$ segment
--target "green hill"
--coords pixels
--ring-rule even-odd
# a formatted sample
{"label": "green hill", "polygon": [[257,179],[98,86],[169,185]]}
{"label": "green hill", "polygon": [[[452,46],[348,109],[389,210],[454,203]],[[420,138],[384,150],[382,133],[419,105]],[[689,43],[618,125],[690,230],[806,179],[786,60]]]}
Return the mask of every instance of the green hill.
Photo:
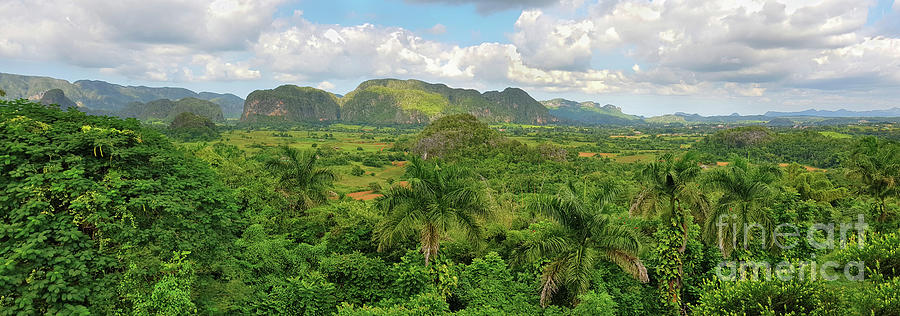
{"label": "green hill", "polygon": [[590,101],[579,102],[558,98],[541,102],[544,106],[548,108],[550,114],[559,118],[559,119],[573,123],[594,124],[603,124],[626,125],[641,121],[640,117],[623,113],[621,108],[608,104],[602,106],[598,103]]}
{"label": "green hill", "polygon": [[41,97],[39,101],[41,104],[48,105],[52,104],[57,105],[62,109],[67,109],[73,107],[77,107],[76,103],[69,99],[61,89],[52,89],[45,92]]}
{"label": "green hill", "polygon": [[442,117],[430,123],[417,137],[411,149],[414,154],[425,159],[436,157],[446,158],[461,157],[479,157],[502,148],[525,148],[521,143],[504,137],[484,123],[479,121],[475,116],[468,114],[456,114]]}
{"label": "green hill", "polygon": [[174,101],[163,99],[156,100],[146,103],[136,102],[132,102],[121,111],[117,113],[118,116],[135,118],[143,120],[157,119],[172,122],[178,114],[186,112],[201,116],[216,122],[221,122],[225,120],[220,106],[209,101],[189,97]]}
{"label": "green hill", "polygon": [[515,88],[508,88],[501,92],[491,91],[483,93],[470,89],[455,89],[442,84],[433,84],[417,80],[378,79],[365,81],[354,90],[341,99],[341,118],[345,121],[390,124],[419,124],[426,123],[447,115],[467,113],[488,122],[507,122],[531,124],[545,124],[556,120],[541,104],[529,96],[525,91]]}
{"label": "green hill", "polygon": [[357,123],[388,124],[425,124],[447,115],[467,113],[487,122],[506,122],[530,124],[544,124],[557,121],[542,105],[521,89],[508,88],[501,92],[491,91],[483,93],[469,89],[454,89],[442,84],[433,84],[417,80],[378,79],[363,82],[353,91],[340,98],[333,94],[319,89],[286,85],[270,90],[258,90],[251,93],[245,103],[242,121],[258,121],[260,117],[297,122],[343,121]]}
{"label": "green hill", "polygon": [[685,124],[687,123],[686,119],[682,116],[671,114],[656,116],[645,119],[646,122],[656,124],[661,124],[678,123]]}
{"label": "green hill", "polygon": [[300,87],[293,85],[283,85],[274,89],[268,90],[256,90],[249,94],[245,102],[241,119],[245,121],[257,121],[261,117],[272,117],[289,121],[306,122],[337,121],[340,117],[340,109],[337,97],[328,92],[310,87]]}

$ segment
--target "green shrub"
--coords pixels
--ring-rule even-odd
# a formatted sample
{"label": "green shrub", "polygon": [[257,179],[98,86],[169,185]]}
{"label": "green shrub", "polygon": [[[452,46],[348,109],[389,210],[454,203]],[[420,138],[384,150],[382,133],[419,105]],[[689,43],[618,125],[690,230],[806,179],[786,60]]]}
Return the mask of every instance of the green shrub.
{"label": "green shrub", "polygon": [[859,307],[859,313],[862,315],[900,315],[900,277],[896,277],[888,281],[878,283],[871,287],[866,287],[859,291],[855,297],[855,301]]}
{"label": "green shrub", "polygon": [[334,284],[328,282],[320,274],[310,274],[303,277],[291,277],[274,286],[266,299],[257,310],[257,313],[284,315],[328,315],[337,311],[336,289]]}
{"label": "green shrub", "polygon": [[579,296],[580,303],[572,310],[575,315],[587,315],[608,316],[612,316],[616,315],[617,309],[617,303],[613,299],[610,294],[604,291],[600,292],[591,291]]}
{"label": "green shrub", "polygon": [[355,164],[351,170],[350,174],[354,176],[361,176],[365,174],[365,172],[360,166],[356,165]]}
{"label": "green shrub", "polygon": [[505,261],[495,252],[490,252],[483,258],[475,258],[471,264],[465,267],[461,275],[459,286],[456,296],[469,309],[492,309],[507,314],[535,314],[538,310],[536,297],[529,296],[532,292],[527,283],[516,282]]}
{"label": "green shrub", "polygon": [[840,291],[836,290],[822,281],[781,280],[763,281],[744,280],[735,282],[725,281],[710,281],[706,283],[706,287],[697,304],[692,310],[697,315],[790,315],[794,316],[807,315],[850,315],[846,298]]}
{"label": "green shrub", "polygon": [[320,259],[319,269],[328,281],[335,284],[338,290],[336,295],[340,301],[359,305],[374,303],[388,296],[386,290],[390,285],[388,281],[389,275],[389,267],[380,259],[367,257],[359,252],[340,255],[336,254]]}
{"label": "green shrub", "polygon": [[900,276],[900,233],[895,233],[885,234],[870,234],[868,235],[862,248],[859,247],[855,239],[845,247],[835,252],[836,258],[843,263],[858,261],[862,262],[870,269],[888,279],[894,278]]}

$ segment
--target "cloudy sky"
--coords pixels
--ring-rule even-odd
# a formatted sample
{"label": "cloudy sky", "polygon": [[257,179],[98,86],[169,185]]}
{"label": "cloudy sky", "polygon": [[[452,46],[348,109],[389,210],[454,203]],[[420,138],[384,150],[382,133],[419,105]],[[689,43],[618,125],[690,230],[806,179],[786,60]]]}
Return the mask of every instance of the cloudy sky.
{"label": "cloudy sky", "polygon": [[399,0],[377,1],[351,0],[156,0],[0,0],[0,72],[49,76],[70,80],[95,79],[130,85],[181,86],[200,91],[228,92],[243,96],[256,89],[266,89],[287,83],[317,87],[343,95],[367,78],[413,78],[460,87],[494,91],[508,86],[523,87],[539,100],[557,97],[617,104],[630,114],[655,115],[680,111],[705,114],[758,114],[767,110],[838,109],[874,109],[900,106],[900,5],[891,0],[744,0],[722,1],[694,0]]}

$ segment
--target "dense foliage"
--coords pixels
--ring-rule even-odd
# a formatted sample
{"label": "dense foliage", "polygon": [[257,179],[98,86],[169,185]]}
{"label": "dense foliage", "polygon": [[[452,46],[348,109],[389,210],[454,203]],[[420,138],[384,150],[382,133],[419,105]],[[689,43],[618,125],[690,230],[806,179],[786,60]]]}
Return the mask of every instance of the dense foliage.
{"label": "dense foliage", "polygon": [[[172,130],[196,125],[227,130],[203,143],[185,141],[168,129],[164,134],[135,120],[97,116],[21,100],[2,102],[0,120],[0,315],[30,314],[403,315],[897,315],[900,311],[897,271],[900,253],[896,156],[898,145],[886,139],[890,132],[855,129],[819,131],[656,127],[647,129],[570,127],[488,126],[469,114],[449,115],[420,130],[387,126],[311,125],[260,125],[254,131],[219,125],[187,112]],[[813,266],[824,275],[843,275],[843,265],[866,262],[847,271],[865,276],[863,280],[749,278],[733,280],[720,277],[722,264],[734,261],[776,265],[779,261]],[[812,229],[815,241],[830,237],[818,224],[834,223],[837,238],[842,224],[865,222],[864,236],[851,229],[849,238],[821,248],[806,243],[806,231]],[[784,223],[796,225],[801,235],[772,237],[772,228]],[[760,224],[752,233],[720,234],[721,226]],[[825,147],[808,156],[794,147],[805,141]],[[773,243],[799,242],[790,249]],[[843,148],[855,149],[845,156],[836,153]]]}
{"label": "dense foliage", "polygon": [[[202,289],[217,281],[215,274],[220,273],[222,259],[228,254],[232,240],[238,236],[241,223],[240,210],[214,173],[206,164],[179,151],[162,135],[143,128],[137,121],[89,116],[77,111],[64,112],[23,101],[14,101],[0,107],[0,138],[2,171],[0,175],[2,226],[0,230],[0,257],[5,258],[0,280],[0,313],[110,313],[187,300],[190,306],[196,297],[210,295]],[[195,263],[195,269],[180,265],[186,257]]]}
{"label": "dense foliage", "polygon": [[170,124],[166,133],[174,138],[187,141],[196,140],[213,140],[218,138],[219,134],[215,125],[209,118],[189,112],[182,112],[175,117]]}

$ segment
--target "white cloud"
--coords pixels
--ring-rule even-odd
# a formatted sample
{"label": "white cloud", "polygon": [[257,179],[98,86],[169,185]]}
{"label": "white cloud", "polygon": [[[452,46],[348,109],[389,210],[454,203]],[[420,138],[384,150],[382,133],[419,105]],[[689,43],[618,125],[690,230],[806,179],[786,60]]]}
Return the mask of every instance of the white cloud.
{"label": "white cloud", "polygon": [[330,82],[326,81],[322,81],[315,87],[318,89],[325,90],[327,91],[335,88],[335,85]]}
{"label": "white cloud", "polygon": [[[474,4],[485,12],[515,8],[528,8],[519,15],[508,43],[481,43],[463,47],[424,39],[415,32],[403,28],[370,24],[352,25],[325,25],[308,21],[299,9],[287,18],[273,18],[282,0],[121,1],[117,2],[51,0],[40,2],[1,2],[0,58],[49,60],[147,80],[164,81],[180,80],[213,81],[272,79],[284,82],[304,82],[334,89],[332,82],[378,77],[415,78],[469,87],[519,86],[532,90],[594,94],[694,95],[729,98],[767,98],[800,104],[810,97],[823,102],[863,102],[867,95],[898,96],[885,91],[900,87],[900,34],[895,33],[899,4],[876,26],[866,26],[869,2],[852,0],[746,0],[731,2],[696,0],[627,0],[594,2],[585,10],[565,9],[584,6],[581,0],[488,1],[476,3],[471,0],[415,0],[407,1]],[[599,67],[601,56],[617,55],[626,52],[617,66]],[[421,32],[445,34],[446,26],[438,24]]]}
{"label": "white cloud", "polygon": [[426,31],[429,33],[435,35],[441,35],[446,33],[447,29],[445,25],[439,23],[437,24],[436,24],[431,28]]}
{"label": "white cloud", "polygon": [[593,54],[594,44],[594,38],[601,37],[605,41],[614,41],[619,37],[614,28],[607,28],[598,34],[592,21],[588,20],[576,21],[557,20],[546,16],[539,10],[522,12],[515,26],[517,31],[511,39],[525,59],[526,63],[535,67],[545,69],[578,70],[584,70],[588,68]]}
{"label": "white cloud", "polygon": [[[550,17],[539,11],[524,11],[516,24],[516,33],[511,36],[527,64],[543,69],[584,71],[591,68],[590,60],[598,52],[609,52],[616,49],[626,49],[630,58],[653,69],[643,69],[655,76],[635,76],[633,80],[661,84],[672,84],[679,82],[743,83],[805,86],[816,85],[817,76],[830,76],[857,79],[861,76],[873,76],[884,85],[899,84],[892,75],[897,69],[884,65],[892,65],[898,48],[887,44],[895,39],[862,36],[867,18],[868,2],[845,0],[823,1],[768,1],[752,0],[728,3],[697,0],[633,1],[603,2],[592,7],[588,16],[573,20]],[[823,57],[857,50],[867,51],[866,58],[844,62],[842,69],[832,63],[822,64]]]}
{"label": "white cloud", "polygon": [[205,72],[202,76],[195,78],[199,80],[216,81],[246,80],[257,79],[261,77],[260,71],[251,69],[244,63],[238,63],[224,62],[221,58],[210,55],[195,55],[192,60],[192,64],[203,65]]}
{"label": "white cloud", "polygon": [[474,4],[476,5],[478,11],[484,14],[513,9],[523,9],[543,7],[561,3],[565,5],[571,6],[584,0],[406,0],[406,2],[413,3],[440,3],[453,5]]}
{"label": "white cloud", "polygon": [[[103,68],[107,72],[148,80],[216,80],[223,79],[230,80],[259,78],[259,73],[248,69],[237,60],[217,61],[220,65],[210,65],[204,56],[243,50],[256,40],[260,32],[271,25],[271,18],[281,0],[251,1],[247,0],[159,1],[128,0],[118,1],[84,0],[80,1],[51,0],[47,1],[10,1],[0,4],[0,16],[4,16],[4,23],[0,24],[0,34],[5,34],[0,46],[0,57],[61,61],[72,65],[91,68]],[[184,71],[184,67],[197,67],[216,72],[197,77],[187,75],[194,71]],[[195,63],[198,58],[204,62]]]}

